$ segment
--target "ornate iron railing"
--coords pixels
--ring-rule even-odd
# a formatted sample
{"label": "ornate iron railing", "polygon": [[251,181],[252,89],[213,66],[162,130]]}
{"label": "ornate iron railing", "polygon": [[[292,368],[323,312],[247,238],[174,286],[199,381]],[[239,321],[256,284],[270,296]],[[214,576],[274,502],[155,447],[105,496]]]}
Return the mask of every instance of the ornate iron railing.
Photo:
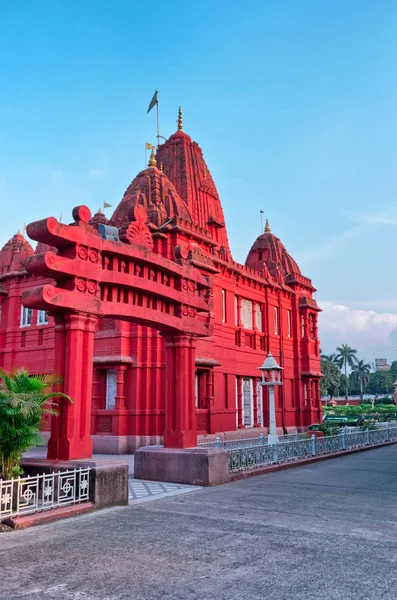
{"label": "ornate iron railing", "polygon": [[8,480],[0,480],[0,519],[25,515],[73,504],[87,502],[89,498],[89,474],[90,468],[80,468],[61,472],[51,473]]}
{"label": "ornate iron railing", "polygon": [[265,437],[258,443],[247,445],[248,440],[238,440],[247,444],[233,447],[222,446],[229,454],[229,472],[237,472],[269,465],[293,461],[326,454],[336,454],[345,450],[372,446],[390,441],[397,441],[397,426],[393,425],[371,430],[352,432],[346,432],[342,430],[340,434],[335,436],[319,437],[312,436],[311,438],[301,439],[294,441],[285,441],[272,445],[265,444]]}
{"label": "ornate iron railing", "polygon": [[[263,433],[258,436],[231,440],[221,440],[218,436],[216,439],[209,442],[200,442],[197,444],[201,447],[208,447],[223,448],[227,450],[231,449],[261,446],[268,443],[267,438]],[[307,436],[303,433],[296,432],[291,434],[278,435],[280,441],[297,441]]]}

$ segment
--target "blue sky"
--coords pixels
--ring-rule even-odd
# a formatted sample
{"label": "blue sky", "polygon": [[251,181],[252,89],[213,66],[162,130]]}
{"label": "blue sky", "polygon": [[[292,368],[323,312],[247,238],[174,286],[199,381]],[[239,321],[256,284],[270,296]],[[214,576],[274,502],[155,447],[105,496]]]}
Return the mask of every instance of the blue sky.
{"label": "blue sky", "polygon": [[352,343],[368,361],[382,353],[393,359],[397,344],[386,339],[397,323],[397,288],[395,271],[397,212],[397,80],[397,3],[393,0],[332,0],[292,0],[165,2],[92,0],[0,2],[0,203],[4,216],[0,233],[1,245],[26,222],[52,214],[67,220],[74,205],[85,203],[94,211],[105,201],[117,205],[130,181],[144,165],[144,142],[155,142],[155,113],[145,114],[155,88],[159,89],[161,132],[166,137],[175,131],[178,105],[184,106],[184,128],[201,146],[223,202],[234,259],[242,262],[260,229],[259,210],[263,209],[273,229],[318,289],[317,299],[325,308],[320,331],[325,351],[331,351],[335,343]]}

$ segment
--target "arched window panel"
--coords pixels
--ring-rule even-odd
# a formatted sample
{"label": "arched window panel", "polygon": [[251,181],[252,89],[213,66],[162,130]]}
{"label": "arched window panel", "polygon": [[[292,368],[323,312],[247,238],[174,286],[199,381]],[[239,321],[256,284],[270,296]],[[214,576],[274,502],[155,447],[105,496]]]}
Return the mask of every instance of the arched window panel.
{"label": "arched window panel", "polygon": [[241,306],[241,322],[243,327],[247,329],[253,329],[253,323],[252,304],[252,300],[242,299]]}
{"label": "arched window panel", "polygon": [[262,326],[263,328],[262,321],[262,308],[260,304],[256,304],[255,309],[255,324],[257,329],[261,332],[263,331]]}

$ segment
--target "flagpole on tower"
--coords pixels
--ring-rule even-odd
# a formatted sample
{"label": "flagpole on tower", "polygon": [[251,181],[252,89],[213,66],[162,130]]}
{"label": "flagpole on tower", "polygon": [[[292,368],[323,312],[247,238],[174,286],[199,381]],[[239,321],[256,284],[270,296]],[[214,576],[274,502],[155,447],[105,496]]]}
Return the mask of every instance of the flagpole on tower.
{"label": "flagpole on tower", "polygon": [[260,210],[261,226],[261,235],[263,232],[263,217],[264,211],[262,210]]}
{"label": "flagpole on tower", "polygon": [[159,147],[160,143],[160,134],[159,115],[159,104],[157,99],[156,110],[157,128],[157,143],[158,141],[157,147]]}
{"label": "flagpole on tower", "polygon": [[159,120],[158,99],[158,91],[156,90],[152,98],[148,108],[147,113],[151,111],[154,106],[156,106],[156,110],[157,130],[157,139],[158,143],[157,146],[161,145],[160,144],[160,133]]}

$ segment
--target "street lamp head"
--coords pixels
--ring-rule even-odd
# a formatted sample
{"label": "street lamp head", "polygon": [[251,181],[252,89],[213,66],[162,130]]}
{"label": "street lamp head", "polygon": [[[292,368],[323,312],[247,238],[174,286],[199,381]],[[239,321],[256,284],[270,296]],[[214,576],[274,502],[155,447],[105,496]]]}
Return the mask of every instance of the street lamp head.
{"label": "street lamp head", "polygon": [[267,357],[261,367],[258,368],[263,372],[266,371],[278,371],[282,370],[282,368],[277,362],[271,353],[270,351]]}
{"label": "street lamp head", "polygon": [[[262,365],[259,369],[262,374],[262,385],[281,385],[280,373],[283,369],[277,362],[270,352]],[[265,379],[265,375],[267,375],[267,382]]]}

